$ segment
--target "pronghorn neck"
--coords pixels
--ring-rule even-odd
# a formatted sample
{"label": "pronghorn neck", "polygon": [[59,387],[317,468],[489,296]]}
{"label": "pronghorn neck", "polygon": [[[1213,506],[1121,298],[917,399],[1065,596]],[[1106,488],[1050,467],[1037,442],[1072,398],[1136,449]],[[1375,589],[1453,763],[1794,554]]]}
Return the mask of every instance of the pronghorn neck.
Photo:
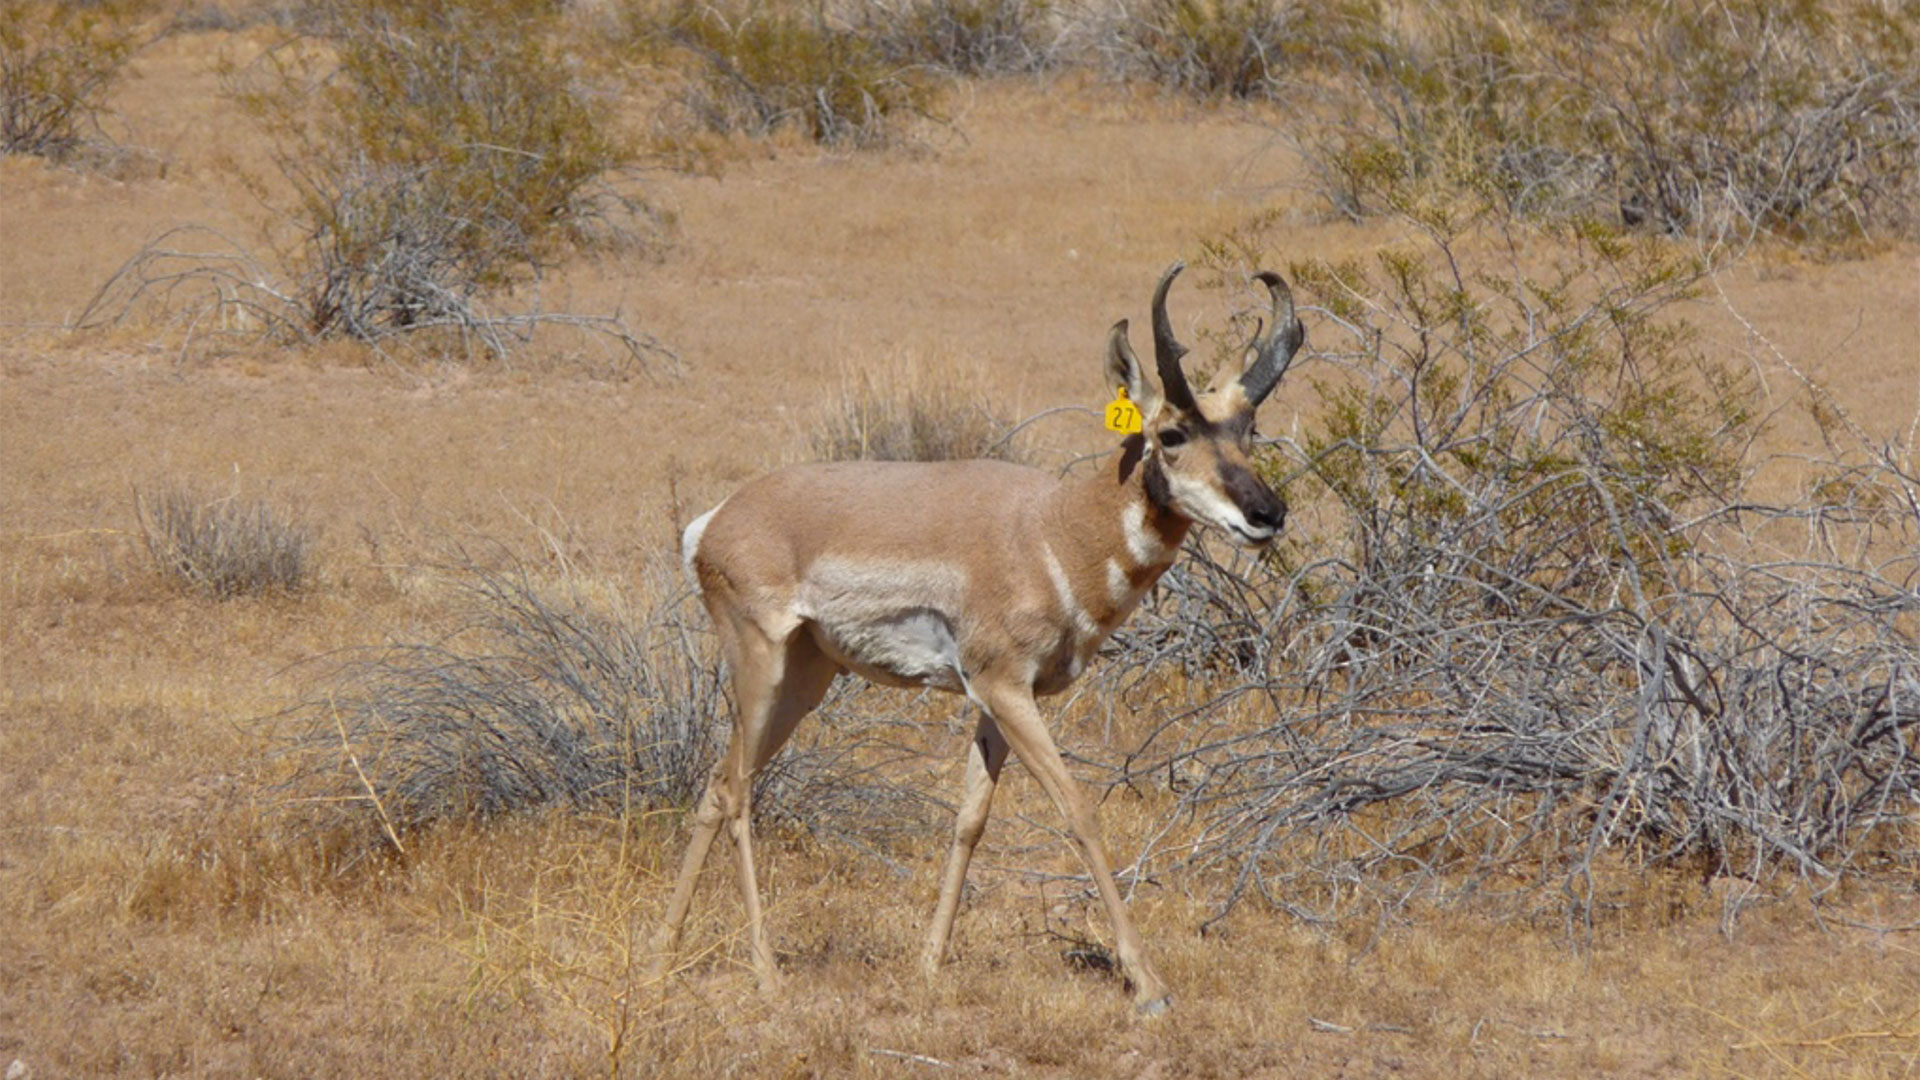
{"label": "pronghorn neck", "polygon": [[1046,550],[1041,553],[1079,638],[1088,653],[1128,615],[1143,595],[1170,566],[1193,523],[1152,496],[1154,465],[1138,435],[1127,438],[1115,463],[1063,483],[1050,494],[1043,512]]}
{"label": "pronghorn neck", "polygon": [[1141,435],[1128,436],[1111,464],[1065,482],[1053,493],[1049,517],[1059,525],[1071,525],[1074,540],[1084,544],[1100,536],[1105,542],[1096,545],[1104,556],[1116,557],[1131,574],[1153,570],[1155,578],[1171,564],[1193,523],[1168,505],[1166,481],[1158,462],[1148,454]]}

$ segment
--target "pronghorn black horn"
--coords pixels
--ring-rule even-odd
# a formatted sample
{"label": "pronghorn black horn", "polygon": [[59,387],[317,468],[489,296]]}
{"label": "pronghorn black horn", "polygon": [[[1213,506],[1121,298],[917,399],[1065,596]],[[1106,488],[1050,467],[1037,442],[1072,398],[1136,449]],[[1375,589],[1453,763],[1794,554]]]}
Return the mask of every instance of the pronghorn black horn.
{"label": "pronghorn black horn", "polygon": [[1162,384],[1166,401],[1177,409],[1188,411],[1195,409],[1195,400],[1179,362],[1188,350],[1175,339],[1166,306],[1167,296],[1172,281],[1184,268],[1184,262],[1175,262],[1162,276],[1155,291],[1152,304],[1152,316],[1157,370]]}
{"label": "pronghorn black horn", "polygon": [[1278,274],[1263,270],[1255,278],[1266,285],[1272,297],[1271,329],[1263,336],[1257,332],[1252,346],[1257,356],[1239,380],[1244,392],[1251,403],[1257,406],[1269,395],[1289,366],[1305,339],[1305,329],[1296,316],[1289,286]]}

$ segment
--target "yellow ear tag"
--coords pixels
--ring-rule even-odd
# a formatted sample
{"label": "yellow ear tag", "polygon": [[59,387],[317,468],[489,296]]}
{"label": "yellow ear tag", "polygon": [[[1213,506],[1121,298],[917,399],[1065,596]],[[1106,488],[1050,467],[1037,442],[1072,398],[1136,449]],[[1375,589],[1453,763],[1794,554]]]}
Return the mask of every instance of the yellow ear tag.
{"label": "yellow ear tag", "polygon": [[1116,389],[1116,399],[1107,405],[1105,413],[1105,425],[1108,430],[1127,434],[1140,433],[1143,429],[1143,419],[1138,408],[1129,398],[1127,389],[1123,386]]}

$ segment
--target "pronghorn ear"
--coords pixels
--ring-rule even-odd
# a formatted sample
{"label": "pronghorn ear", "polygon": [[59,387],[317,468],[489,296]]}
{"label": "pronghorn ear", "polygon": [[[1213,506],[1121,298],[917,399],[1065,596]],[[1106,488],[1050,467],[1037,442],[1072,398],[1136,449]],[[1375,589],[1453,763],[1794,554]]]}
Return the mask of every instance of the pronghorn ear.
{"label": "pronghorn ear", "polygon": [[1133,401],[1144,419],[1150,422],[1159,411],[1164,401],[1159,388],[1147,378],[1130,344],[1128,337],[1128,320],[1122,319],[1113,326],[1110,332],[1106,368],[1109,387],[1125,387],[1129,398]]}

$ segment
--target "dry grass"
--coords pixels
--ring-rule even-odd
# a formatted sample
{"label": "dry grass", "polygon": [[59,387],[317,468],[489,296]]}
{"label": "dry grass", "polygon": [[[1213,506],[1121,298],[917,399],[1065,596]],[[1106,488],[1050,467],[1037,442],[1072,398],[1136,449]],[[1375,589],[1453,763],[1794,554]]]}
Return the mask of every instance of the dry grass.
{"label": "dry grass", "polygon": [[[726,859],[715,859],[669,995],[638,977],[682,834],[676,814],[558,811],[420,829],[399,855],[365,847],[280,791],[291,770],[274,717],[300,696],[289,667],[348,648],[427,637],[461,610],[444,582],[418,570],[452,539],[498,535],[558,567],[591,557],[606,573],[637,582],[688,518],[767,465],[808,455],[807,431],[854,373],[924,356],[976,363],[1004,416],[1099,402],[1103,328],[1141,310],[1154,273],[1269,198],[1244,186],[1249,162],[1282,167],[1264,126],[1103,89],[991,87],[969,91],[964,143],[941,155],[744,160],[723,177],[661,180],[686,240],[658,263],[568,266],[555,284],[588,310],[624,308],[680,351],[688,374],[661,386],[597,381],[568,366],[404,376],[348,349],[252,349],[184,359],[165,327],[51,334],[145,238],[180,220],[242,221],[248,198],[217,162],[261,148],[228,144],[207,56],[249,42],[246,28],[175,35],[140,55],[138,88],[113,102],[132,134],[175,162],[165,176],[115,184],[21,160],[0,161],[8,197],[0,266],[0,987],[0,1070],[18,1059],[39,1075],[576,1075],[891,1076],[969,1071],[1012,1076],[1912,1076],[1920,1066],[1920,901],[1910,880],[1858,878],[1813,906],[1789,885],[1748,897],[1740,880],[1642,871],[1622,853],[1597,869],[1605,894],[1590,944],[1574,947],[1562,921],[1463,905],[1314,927],[1246,907],[1200,936],[1215,909],[1200,882],[1169,876],[1136,881],[1134,909],[1180,1004],[1165,1022],[1138,1023],[1111,976],[1069,968],[1062,951],[1105,932],[1041,792],[1010,769],[960,923],[950,977],[926,986],[913,967],[945,839],[912,831],[877,844],[887,860],[775,821],[761,848],[774,939],[789,979],[775,998],[754,993]],[[1725,299],[1693,306],[1705,348],[1743,357],[1774,347],[1828,384],[1863,427],[1905,436],[1920,387],[1901,313],[1920,309],[1913,250],[1894,247],[1861,262],[1823,265],[1779,257],[1724,274]],[[237,465],[325,527],[313,544],[325,581],[304,593],[215,601],[158,585],[126,491],[154,475],[225,475]],[[1076,753],[1109,760],[1203,688],[1172,676],[1070,704],[1057,728]],[[912,722],[918,789],[950,799],[966,728],[950,703],[884,693],[810,727],[829,746],[863,715]],[[1122,864],[1161,836],[1177,792],[1145,784],[1107,796],[1102,818]],[[1385,225],[1314,225],[1306,201],[1280,203],[1288,256],[1354,257],[1388,239]],[[1063,413],[1028,430],[1047,465],[1103,445],[1097,421]],[[1778,384],[1771,450],[1787,456],[1818,444],[1801,398]],[[1287,432],[1303,398],[1283,389],[1262,429]],[[1196,326],[1219,325],[1223,295],[1181,309]]]}
{"label": "dry grass", "polygon": [[812,453],[817,460],[941,461],[986,458],[1014,461],[1024,460],[1015,424],[995,415],[986,389],[936,372],[920,369],[888,373],[863,372],[849,375],[835,400],[823,409],[807,436]]}
{"label": "dry grass", "polygon": [[299,591],[312,584],[315,530],[269,499],[243,498],[236,492],[214,497],[179,486],[163,486],[157,493],[136,493],[136,510],[146,548],[160,573],[188,587],[218,597]]}

